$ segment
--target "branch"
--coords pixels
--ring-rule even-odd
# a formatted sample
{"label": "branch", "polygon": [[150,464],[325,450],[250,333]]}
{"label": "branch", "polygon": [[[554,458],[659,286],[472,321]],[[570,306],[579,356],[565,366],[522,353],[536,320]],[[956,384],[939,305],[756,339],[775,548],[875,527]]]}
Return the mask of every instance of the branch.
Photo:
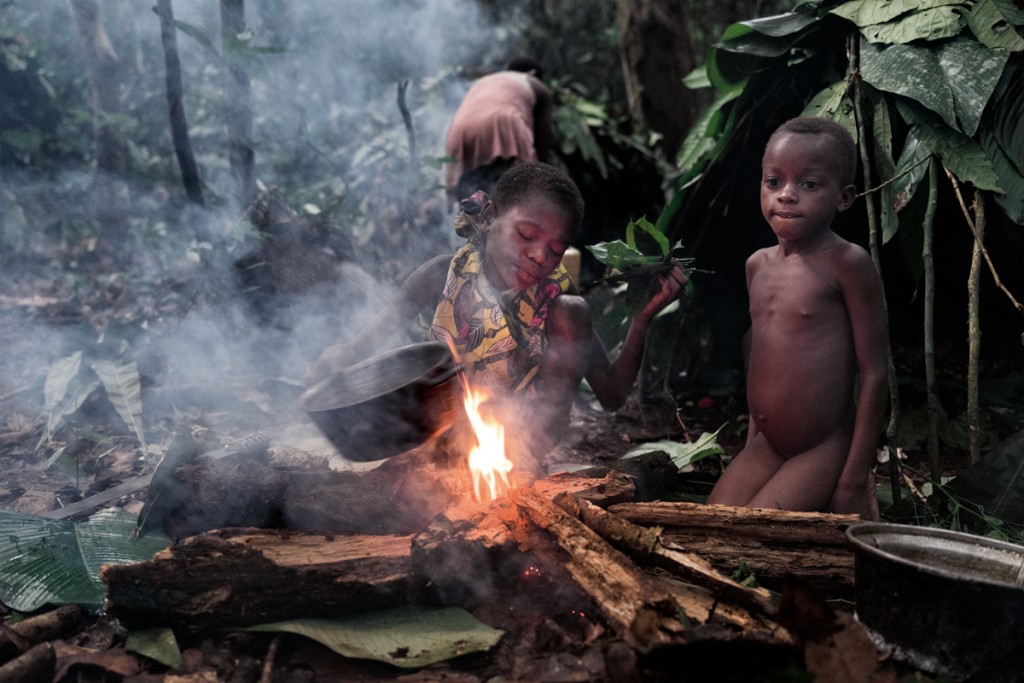
{"label": "branch", "polygon": [[952,185],[966,221],[976,242],[980,244],[981,252],[990,270],[995,284],[1007,296],[1014,308],[1020,312],[1024,313],[1024,305],[1017,301],[1012,294],[1003,284],[984,244],[979,238],[977,228],[964,201],[959,185],[958,181],[949,169],[943,167]]}

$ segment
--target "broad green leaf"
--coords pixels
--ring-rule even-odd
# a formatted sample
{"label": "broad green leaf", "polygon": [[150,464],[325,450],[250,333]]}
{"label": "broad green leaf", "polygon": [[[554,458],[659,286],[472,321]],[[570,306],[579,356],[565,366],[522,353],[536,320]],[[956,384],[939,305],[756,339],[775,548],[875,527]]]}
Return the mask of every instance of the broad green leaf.
{"label": "broad green leaf", "polygon": [[627,242],[632,248],[636,248],[635,233],[638,229],[650,236],[657,244],[660,250],[662,258],[667,257],[670,250],[670,245],[668,237],[645,217],[628,222],[626,230]]}
{"label": "broad green leaf", "polygon": [[129,631],[125,644],[126,650],[149,658],[173,669],[182,669],[182,655],[173,630],[167,627],[150,629]]}
{"label": "broad green leaf", "polygon": [[603,242],[585,247],[595,256],[598,261],[610,267],[620,270],[624,270],[630,266],[646,263],[654,263],[660,261],[660,257],[645,255],[620,240],[608,242]]}
{"label": "broad green leaf", "polygon": [[145,445],[142,426],[142,405],[140,377],[135,361],[121,365],[108,361],[96,361],[91,366],[104,387],[108,398],[111,402],[118,414],[135,434],[141,445]]}
{"label": "broad green leaf", "polygon": [[955,108],[961,130],[969,136],[973,136],[977,130],[983,113],[1004,70],[1009,56],[1006,51],[989,49],[968,38],[962,38],[945,44],[939,52],[939,64],[953,95]]}
{"label": "broad green leaf", "polygon": [[934,41],[957,36],[966,24],[966,18],[953,5],[915,12],[890,22],[862,27],[861,32],[871,43],[901,44],[919,40],[926,41]]}
{"label": "broad green leaf", "polygon": [[488,650],[498,643],[505,632],[482,623],[462,608],[449,607],[431,610],[409,609],[393,610],[334,619],[300,619],[250,627],[244,630],[255,632],[284,632],[302,635],[316,641],[343,656],[384,662],[402,668],[418,668],[466,654]]}
{"label": "broad green leaf", "polygon": [[859,27],[885,23],[910,12],[931,9],[943,6],[962,4],[960,0],[852,0],[829,10],[829,12],[849,20]]}
{"label": "broad green leaf", "polygon": [[1017,10],[1009,0],[979,0],[967,15],[968,26],[981,43],[987,47],[1015,52],[1024,50],[1024,39],[1013,27],[1024,24],[1024,11]]}
{"label": "broad green leaf", "polygon": [[702,64],[691,71],[688,75],[683,78],[683,83],[687,88],[695,90],[711,87],[711,82],[707,74],[706,67]]}
{"label": "broad green leaf", "polygon": [[722,132],[723,117],[721,111],[724,106],[736,99],[742,91],[742,87],[735,87],[728,91],[720,94],[704,112],[691,129],[681,146],[677,159],[677,167],[681,173],[681,177],[688,178],[697,170],[698,166],[702,166],[711,160],[710,152],[716,149],[716,140]]}
{"label": "broad green leaf", "polygon": [[72,380],[78,375],[81,364],[82,352],[78,351],[55,361],[48,367],[44,387],[44,408],[49,411],[54,409],[66,396]]}
{"label": "broad green leaf", "polygon": [[801,115],[818,117],[833,118],[843,104],[844,100],[849,100],[846,96],[849,89],[849,81],[844,78],[821,91],[812,98],[803,109]]}
{"label": "broad green leaf", "polygon": [[636,457],[646,453],[660,451],[668,454],[677,468],[681,471],[708,456],[724,454],[724,450],[717,442],[717,436],[723,427],[719,427],[714,433],[703,432],[697,440],[691,443],[666,440],[644,443],[632,449],[622,456],[624,459]]}
{"label": "broad green leaf", "polygon": [[883,49],[870,44],[861,44],[861,77],[877,89],[901,95],[920,103],[940,115],[950,127],[957,127],[955,106],[952,93],[939,64],[938,52],[931,48],[908,45],[893,45]]}
{"label": "broad green leaf", "polygon": [[87,609],[98,610],[103,606],[105,588],[99,577],[100,569],[103,564],[145,561],[169,544],[168,539],[158,534],[152,534],[140,539],[131,538],[136,525],[136,517],[120,508],[106,508],[83,522],[72,522],[4,511],[0,511],[0,602],[14,610],[30,612],[47,605],[75,604]]}
{"label": "broad green leaf", "polygon": [[1006,194],[994,196],[996,201],[1010,219],[1019,225],[1024,225],[1024,124],[1024,82],[1021,78],[1022,68],[1008,67],[994,93],[990,106],[985,112],[982,124],[979,128],[978,140],[993,165]]}
{"label": "broad green leaf", "polygon": [[99,389],[102,383],[91,373],[84,377],[82,372],[72,378],[61,401],[47,412],[47,421],[46,428],[40,439],[39,446],[50,440],[56,432],[60,430],[67,418],[77,412],[92,393]]}
{"label": "broad green leaf", "polygon": [[[908,133],[902,152],[890,177],[898,179],[883,188],[882,195],[883,204],[892,208],[892,223],[883,225],[883,243],[888,242],[897,232],[899,225],[898,213],[909,203],[927,172],[927,160],[931,155],[931,150],[919,141],[912,133]],[[883,182],[890,178],[881,178]]]}
{"label": "broad green leaf", "polygon": [[911,126],[912,132],[941,158],[944,165],[952,171],[960,180],[970,182],[980,189],[1002,192],[998,178],[990,162],[979,145],[970,138],[955,130],[938,122],[929,113],[913,103],[901,99],[896,101],[897,107],[903,117]]}

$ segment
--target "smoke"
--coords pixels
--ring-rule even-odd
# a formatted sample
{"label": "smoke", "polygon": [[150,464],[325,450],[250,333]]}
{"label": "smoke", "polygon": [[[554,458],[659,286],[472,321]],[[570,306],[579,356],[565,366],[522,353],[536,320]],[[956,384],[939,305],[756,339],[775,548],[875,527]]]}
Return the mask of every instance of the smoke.
{"label": "smoke", "polygon": [[[348,231],[349,261],[322,286],[299,287],[274,300],[274,311],[257,311],[233,278],[237,265],[258,243],[241,217],[244,207],[235,205],[227,153],[219,5],[208,0],[174,0],[189,129],[208,205],[204,212],[185,203],[168,130],[159,21],[150,2],[99,2],[104,24],[122,67],[124,114],[119,124],[131,145],[131,168],[124,182],[130,197],[131,272],[114,282],[79,282],[77,257],[88,258],[87,237],[100,231],[90,200],[92,171],[88,102],[78,101],[78,117],[67,117],[68,99],[85,95],[87,74],[75,22],[66,0],[37,0],[0,6],[0,30],[25,40],[35,50],[20,73],[23,90],[3,92],[1,114],[25,130],[76,148],[34,157],[30,147],[12,146],[10,129],[0,143],[0,235],[6,248],[33,258],[3,261],[7,272],[61,260],[70,268],[56,288],[62,294],[91,290],[98,315],[83,319],[101,339],[113,323],[97,309],[114,292],[141,316],[126,322],[137,328],[131,342],[150,394],[176,387],[200,387],[215,397],[236,386],[248,385],[242,400],[272,412],[268,385],[299,392],[307,365],[325,345],[348,339],[392,295],[385,283],[400,274],[382,269],[400,249],[409,258],[399,266],[408,270],[421,250],[424,258],[451,250],[453,241],[442,214],[423,235],[387,235],[387,224],[371,235],[366,216],[387,218],[385,202],[400,203],[401,192],[440,193],[440,166],[424,165],[412,185],[400,172],[409,162],[408,135],[395,101],[398,84],[408,79],[407,100],[421,157],[441,157],[446,126],[466,86],[455,70],[495,67],[507,58],[514,35],[486,25],[472,0],[247,0],[246,66],[251,78],[256,177],[263,188],[279,187],[293,200],[301,218],[319,217]],[[36,323],[24,338],[48,340],[14,351],[38,379],[58,354],[67,329]],[[197,290],[199,255],[220,254],[216,294]],[[217,251],[193,240],[195,222],[205,221],[223,243]],[[47,92],[53,110],[22,112],[14,107],[21,96],[40,99]],[[162,409],[188,405],[167,400]],[[8,74],[21,68],[8,59]],[[9,386],[21,380],[1,378]]]}

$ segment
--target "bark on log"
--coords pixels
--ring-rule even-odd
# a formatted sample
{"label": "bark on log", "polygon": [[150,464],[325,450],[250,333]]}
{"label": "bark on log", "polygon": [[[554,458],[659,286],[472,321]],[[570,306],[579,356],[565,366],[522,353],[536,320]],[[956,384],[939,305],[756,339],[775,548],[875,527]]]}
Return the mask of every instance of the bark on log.
{"label": "bark on log", "polygon": [[848,526],[859,521],[858,516],[735,507],[675,502],[615,504],[609,511],[635,524],[662,527],[661,539],[688,552],[705,558],[719,571],[730,574],[742,565],[752,572],[760,583],[771,588],[780,588],[786,576],[794,576],[809,583],[828,595],[844,595],[852,589],[854,578],[854,557],[844,533]]}
{"label": "bark on log", "polygon": [[587,526],[532,489],[516,488],[509,495],[537,526],[554,536],[558,544],[568,555],[564,565],[575,580],[599,607],[617,633],[640,651],[647,652],[665,645],[686,643],[689,627],[678,620],[681,610],[688,622],[725,624],[734,628],[735,632],[784,645],[791,644],[792,639],[785,629],[773,621],[734,604],[722,603],[706,588],[681,583],[646,573]]}
{"label": "bark on log", "polygon": [[162,624],[190,631],[265,623],[302,616],[329,616],[402,604],[416,595],[416,583],[410,579],[410,536],[328,536],[281,530],[235,529],[192,537],[174,544],[145,563],[103,566],[100,577],[107,584],[107,611],[127,625],[149,626]]}

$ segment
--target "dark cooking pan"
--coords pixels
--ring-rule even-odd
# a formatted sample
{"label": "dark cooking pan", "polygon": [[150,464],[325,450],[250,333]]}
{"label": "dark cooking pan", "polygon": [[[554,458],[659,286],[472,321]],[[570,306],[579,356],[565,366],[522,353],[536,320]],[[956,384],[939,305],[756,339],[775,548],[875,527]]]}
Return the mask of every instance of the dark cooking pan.
{"label": "dark cooking pan", "polygon": [[450,421],[458,401],[459,383],[454,380],[457,370],[447,346],[442,342],[424,342],[398,348],[362,361],[311,385],[300,399],[300,404],[323,433],[346,458],[357,461],[379,460],[401,453],[421,444]]}

